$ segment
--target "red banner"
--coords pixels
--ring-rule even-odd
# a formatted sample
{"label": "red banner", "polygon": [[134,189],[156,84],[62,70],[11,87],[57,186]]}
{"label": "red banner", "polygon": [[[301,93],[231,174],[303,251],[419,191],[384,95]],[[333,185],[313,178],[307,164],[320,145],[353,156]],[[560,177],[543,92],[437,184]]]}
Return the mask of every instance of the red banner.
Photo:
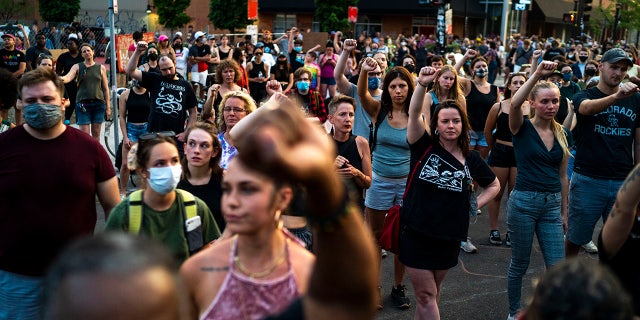
{"label": "red banner", "polygon": [[358,11],[358,7],[354,6],[349,6],[348,9],[348,21],[352,23],[356,23],[357,21]]}
{"label": "red banner", "polygon": [[248,20],[257,20],[258,18],[258,0],[248,0]]}

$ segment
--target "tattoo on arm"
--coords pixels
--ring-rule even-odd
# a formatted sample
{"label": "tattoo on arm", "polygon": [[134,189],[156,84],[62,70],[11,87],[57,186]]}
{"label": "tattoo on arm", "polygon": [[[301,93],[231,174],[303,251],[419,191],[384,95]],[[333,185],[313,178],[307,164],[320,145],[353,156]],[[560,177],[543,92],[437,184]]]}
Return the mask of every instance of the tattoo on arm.
{"label": "tattoo on arm", "polygon": [[201,271],[206,272],[224,272],[229,271],[229,266],[225,266],[223,267],[200,267]]}

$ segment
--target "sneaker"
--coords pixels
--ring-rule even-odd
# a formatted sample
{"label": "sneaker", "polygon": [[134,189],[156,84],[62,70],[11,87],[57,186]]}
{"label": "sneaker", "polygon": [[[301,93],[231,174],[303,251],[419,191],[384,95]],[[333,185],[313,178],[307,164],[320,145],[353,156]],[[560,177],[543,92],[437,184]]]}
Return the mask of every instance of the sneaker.
{"label": "sneaker", "polygon": [[590,242],[582,246],[586,252],[591,253],[589,254],[594,254],[598,253],[598,249],[596,245],[592,242],[594,241],[590,241]]}
{"label": "sneaker", "polygon": [[505,245],[510,247],[511,245],[511,241],[509,236],[507,232],[505,239],[504,244],[505,242]]}
{"label": "sneaker", "polygon": [[460,248],[464,251],[468,253],[476,253],[478,252],[477,248],[473,245],[470,239],[471,238],[467,238],[467,241],[462,241],[460,245]]}
{"label": "sneaker", "polygon": [[381,249],[381,257],[383,258],[387,257],[388,253],[385,249]]}
{"label": "sneaker", "polygon": [[501,245],[502,243],[502,241],[500,233],[498,230],[492,230],[490,233],[490,235],[489,240],[491,244],[497,245]]}
{"label": "sneaker", "polygon": [[516,319],[515,315],[508,315],[508,316],[507,320],[515,320]]}
{"label": "sneaker", "polygon": [[406,309],[410,307],[411,305],[409,298],[407,298],[405,292],[406,292],[406,288],[405,286],[401,284],[396,287],[392,287],[391,295],[391,299],[392,299],[396,307],[402,309]]}

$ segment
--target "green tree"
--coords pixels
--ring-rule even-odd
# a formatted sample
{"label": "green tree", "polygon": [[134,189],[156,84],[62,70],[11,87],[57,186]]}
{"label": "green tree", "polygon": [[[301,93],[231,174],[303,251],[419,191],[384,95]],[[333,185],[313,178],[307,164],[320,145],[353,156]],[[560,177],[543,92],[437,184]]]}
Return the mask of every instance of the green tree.
{"label": "green tree", "polygon": [[153,1],[159,17],[159,23],[172,30],[182,27],[193,19],[185,13],[190,4],[190,0],[155,0]]}
{"label": "green tree", "polygon": [[209,19],[216,28],[223,29],[227,29],[234,34],[236,29],[241,29],[246,28],[247,25],[253,23],[247,19],[247,14],[248,0],[210,0],[210,8]]}
{"label": "green tree", "polygon": [[13,20],[17,17],[22,16],[25,12],[27,7],[24,0],[0,0],[0,21],[4,22],[8,21]]}
{"label": "green tree", "polygon": [[315,13],[315,20],[320,21],[321,27],[321,31],[329,32],[330,31],[343,31],[348,29],[350,25],[348,21],[347,14],[349,6],[357,6],[358,0],[333,0],[329,1],[325,0],[315,0],[315,4],[316,8]]}
{"label": "green tree", "polygon": [[52,0],[39,0],[39,11],[41,16],[44,21],[53,22],[72,22],[77,15],[80,9],[80,0],[68,0],[64,1]]}

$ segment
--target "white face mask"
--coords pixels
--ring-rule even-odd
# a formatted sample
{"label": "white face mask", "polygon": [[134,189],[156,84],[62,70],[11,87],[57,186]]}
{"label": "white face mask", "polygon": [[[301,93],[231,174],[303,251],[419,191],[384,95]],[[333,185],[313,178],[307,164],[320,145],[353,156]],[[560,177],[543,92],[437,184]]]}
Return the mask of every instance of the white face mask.
{"label": "white face mask", "polygon": [[164,195],[176,189],[177,185],[180,180],[182,172],[181,165],[174,165],[176,166],[158,167],[150,168],[149,170],[150,176],[147,180],[150,187],[155,191],[160,194]]}

